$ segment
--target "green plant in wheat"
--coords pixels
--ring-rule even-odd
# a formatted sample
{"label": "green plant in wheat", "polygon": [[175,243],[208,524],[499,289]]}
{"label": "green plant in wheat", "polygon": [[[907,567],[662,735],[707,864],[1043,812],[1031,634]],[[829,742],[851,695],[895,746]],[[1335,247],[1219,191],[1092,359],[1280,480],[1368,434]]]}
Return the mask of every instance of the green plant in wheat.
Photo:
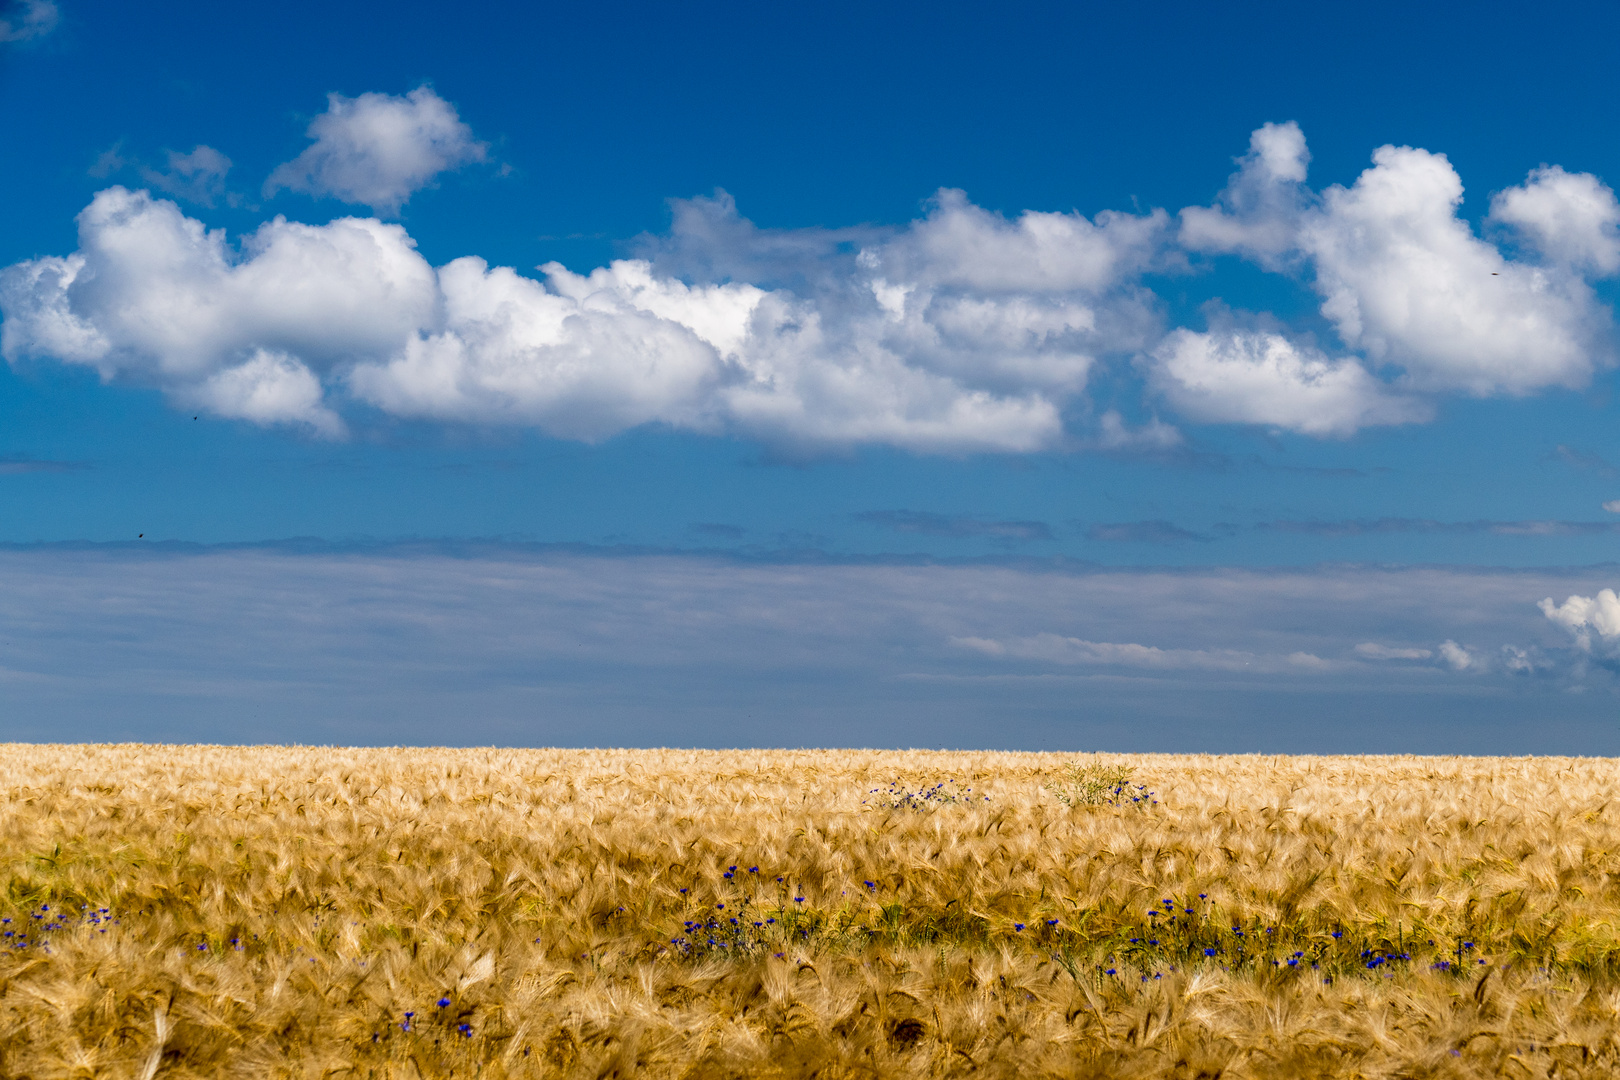
{"label": "green plant in wheat", "polygon": [[1106,761],[1098,755],[1087,761],[1073,761],[1065,764],[1059,777],[1046,783],[1042,786],[1066,806],[1129,806],[1141,809],[1157,804],[1155,793],[1147,789],[1146,785],[1132,783],[1133,771],[1129,766]]}

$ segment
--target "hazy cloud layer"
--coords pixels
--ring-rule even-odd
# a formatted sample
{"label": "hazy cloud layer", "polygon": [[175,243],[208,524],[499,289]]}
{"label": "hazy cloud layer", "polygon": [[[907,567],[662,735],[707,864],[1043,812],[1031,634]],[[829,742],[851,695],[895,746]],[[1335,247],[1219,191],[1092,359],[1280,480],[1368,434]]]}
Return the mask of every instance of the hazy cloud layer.
{"label": "hazy cloud layer", "polygon": [[[1191,421],[1258,425],[1322,437],[1430,419],[1438,394],[1521,395],[1549,387],[1579,387],[1614,360],[1613,319],[1590,282],[1620,271],[1620,202],[1596,177],[1546,166],[1494,198],[1486,237],[1457,215],[1463,184],[1443,154],[1386,145],[1351,187],[1308,188],[1308,148],[1296,124],[1266,124],[1212,206],[1142,213],[992,213],[952,188],[938,191],[921,218],[894,228],[767,230],[745,220],[727,195],[677,202],[671,232],[644,240],[641,255],[581,274],[550,262],[534,277],[469,256],[430,267],[401,226],[355,217],[313,227],[276,218],[235,243],[147,191],[107,188],[79,215],[79,250],[0,270],[4,355],[92,365],[104,376],[157,386],[187,408],[337,437],[366,413],[457,423],[530,426],[558,437],[594,441],[643,424],[748,436],[804,452],[879,443],[936,453],[1084,449],[1153,454],[1177,448],[1181,432],[1152,414],[1158,404]],[[394,211],[433,178],[488,154],[448,103],[424,86],[406,95],[335,96],[308,129],[314,144],[266,183]],[[1341,341],[1330,347],[1265,320],[1208,312],[1206,328],[1170,327],[1145,275],[1187,272],[1189,256],[1235,255],[1310,281]],[[144,173],[150,186],[206,205],[220,198],[229,158],[202,145]],[[1087,397],[1097,371],[1130,372],[1146,377],[1145,423],[1134,428]]]}
{"label": "hazy cloud layer", "polygon": [[1428,648],[1414,647],[1393,647],[1374,642],[1364,642],[1355,646],[1355,651],[1358,656],[1373,660],[1425,660],[1434,656],[1434,651]]}
{"label": "hazy cloud layer", "polygon": [[47,35],[55,28],[59,20],[59,10],[53,0],[15,0],[0,6],[0,44],[30,41]]}
{"label": "hazy cloud layer", "polygon": [[1159,671],[1214,671],[1256,674],[1299,670],[1322,671],[1332,666],[1313,654],[1297,652],[1284,656],[1269,656],[1229,649],[1167,649],[1133,643],[1095,642],[1043,632],[1034,636],[1001,640],[972,637],[952,638],[952,644],[990,656],[1049,662],[1053,664],[1137,668]]}
{"label": "hazy cloud layer", "polygon": [[856,515],[855,519],[900,533],[960,538],[986,538],[1011,541],[1050,540],[1053,536],[1050,526],[1042,522],[991,520],[966,516],[950,516],[924,512],[900,510],[867,512]]}
{"label": "hazy cloud layer", "polygon": [[1602,535],[1620,533],[1620,521],[1524,520],[1481,520],[1450,522],[1428,519],[1385,517],[1335,520],[1282,520],[1259,523],[1254,528],[1263,531],[1301,533],[1333,537],[1397,533],[1462,534],[1484,534],[1506,536],[1534,536]]}
{"label": "hazy cloud layer", "polygon": [[1116,523],[1101,523],[1090,526],[1086,531],[1086,538],[1095,541],[1127,543],[1178,543],[1192,541],[1202,542],[1209,541],[1211,537],[1185,529],[1163,520]]}
{"label": "hazy cloud layer", "polygon": [[462,545],[364,549],[0,549],[0,668],[10,737],[661,745],[927,745],[1256,749],[1569,749],[1612,729],[1613,679],[1536,607],[1542,596],[1601,595],[1615,571],[1505,573],[1467,570],[1090,571],[1048,566],[843,564]]}

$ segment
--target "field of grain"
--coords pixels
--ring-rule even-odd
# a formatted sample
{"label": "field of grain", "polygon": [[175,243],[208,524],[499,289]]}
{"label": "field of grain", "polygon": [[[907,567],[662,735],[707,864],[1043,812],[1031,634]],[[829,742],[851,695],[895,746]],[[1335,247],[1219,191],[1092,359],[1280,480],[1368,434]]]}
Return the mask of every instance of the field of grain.
{"label": "field of grain", "polygon": [[0,914],[0,1075],[7,1077],[936,1077],[1594,1077],[1620,1074],[1620,771],[1611,760],[1130,756],[1084,758],[1090,765],[1129,768],[1151,798],[1088,806],[1060,785],[1072,754],[835,751],[559,751],[8,745],[0,771],[5,888]]}

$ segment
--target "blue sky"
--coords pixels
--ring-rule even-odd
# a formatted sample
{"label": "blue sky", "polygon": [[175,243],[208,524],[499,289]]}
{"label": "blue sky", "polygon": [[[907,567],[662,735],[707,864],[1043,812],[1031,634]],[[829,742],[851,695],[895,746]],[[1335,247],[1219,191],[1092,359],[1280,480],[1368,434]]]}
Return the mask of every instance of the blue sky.
{"label": "blue sky", "polygon": [[[283,5],[273,17],[203,5],[23,1],[0,8],[0,108],[11,150],[0,176],[0,578],[0,686],[17,736],[337,741],[1034,746],[1046,748],[1615,752],[1620,615],[1612,566],[1620,531],[1620,446],[1613,433],[1620,220],[1612,5],[1360,6],[1352,16],[1298,5],[881,5],[649,7]],[[816,609],[761,631],[760,611]],[[363,600],[377,580],[396,581],[386,606]]]}

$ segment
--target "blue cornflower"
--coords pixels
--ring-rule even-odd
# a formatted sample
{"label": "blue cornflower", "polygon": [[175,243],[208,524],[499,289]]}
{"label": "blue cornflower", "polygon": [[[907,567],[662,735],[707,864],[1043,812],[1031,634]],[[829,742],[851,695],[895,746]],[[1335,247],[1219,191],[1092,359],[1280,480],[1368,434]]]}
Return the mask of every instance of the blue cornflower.
{"label": "blue cornflower", "polygon": [[1015,932],[1021,932],[1025,928],[1025,924],[1021,923],[1015,923],[1014,926]]}
{"label": "blue cornflower", "polygon": [[446,997],[442,997],[437,1001],[437,1006],[440,1008],[448,1007],[451,1003],[450,999]]}
{"label": "blue cornflower", "polygon": [[464,1037],[471,1038],[472,1030],[470,1023],[464,1023],[458,1025],[458,1030]]}
{"label": "blue cornflower", "polygon": [[1216,949],[1207,946],[1204,950],[1204,954],[1207,958],[1216,955]]}
{"label": "blue cornflower", "polygon": [[1111,976],[1116,974],[1116,969],[1112,968],[1106,969],[1106,974],[1111,975]]}

